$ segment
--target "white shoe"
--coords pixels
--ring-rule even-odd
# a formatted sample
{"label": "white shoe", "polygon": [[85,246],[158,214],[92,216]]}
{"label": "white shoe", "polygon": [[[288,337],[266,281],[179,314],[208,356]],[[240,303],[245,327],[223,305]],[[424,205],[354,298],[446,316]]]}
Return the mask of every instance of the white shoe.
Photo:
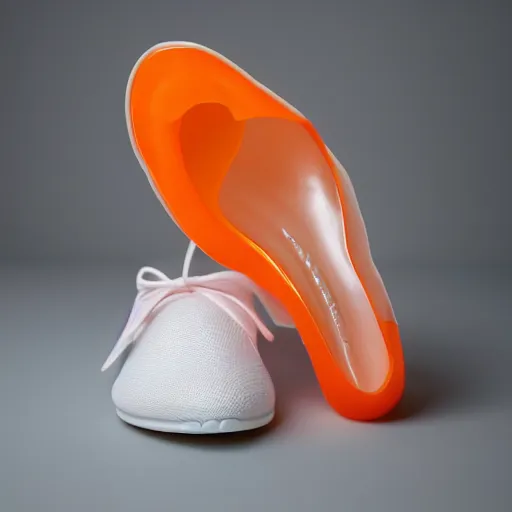
{"label": "white shoe", "polygon": [[275,394],[272,381],[260,357],[257,347],[257,334],[258,330],[270,341],[274,338],[254,310],[253,295],[257,295],[276,321],[286,323],[288,318],[280,305],[242,274],[226,271],[198,277],[188,277],[188,270],[195,245],[191,244],[185,260],[183,277],[171,280],[158,270],[147,267],[142,268],[137,275],[138,292],[132,312],[124,329],[102,369],[106,371],[130,345],[131,349],[113,386],[112,396],[118,416],[127,423],[140,427],[158,431],[203,434],[229,432],[258,428],[270,422],[274,415]]}

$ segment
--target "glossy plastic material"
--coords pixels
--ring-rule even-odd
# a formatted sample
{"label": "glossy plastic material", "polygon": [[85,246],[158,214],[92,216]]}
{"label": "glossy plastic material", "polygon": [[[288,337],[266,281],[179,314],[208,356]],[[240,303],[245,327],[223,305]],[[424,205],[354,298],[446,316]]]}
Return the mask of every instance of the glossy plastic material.
{"label": "glossy plastic material", "polygon": [[367,420],[378,418],[390,410],[401,397],[404,384],[403,358],[398,329],[386,291],[372,261],[365,229],[347,173],[326,147],[309,121],[296,110],[220,55],[191,43],[169,43],[153,48],[139,60],[132,74],[127,92],[127,120],[134,148],[158,196],[181,229],[209,255],[223,265],[245,274],[280,300],[288,310],[304,342],[327,400],[340,414],[354,419]]}

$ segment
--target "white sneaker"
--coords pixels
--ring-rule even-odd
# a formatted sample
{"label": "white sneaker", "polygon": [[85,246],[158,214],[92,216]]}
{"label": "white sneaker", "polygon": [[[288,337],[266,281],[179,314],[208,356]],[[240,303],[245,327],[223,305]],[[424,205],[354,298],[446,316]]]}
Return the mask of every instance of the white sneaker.
{"label": "white sneaker", "polygon": [[275,394],[272,381],[260,357],[257,347],[257,335],[258,329],[269,342],[274,338],[254,310],[253,295],[257,295],[277,323],[287,324],[288,318],[282,307],[244,275],[235,272],[225,271],[198,277],[188,277],[188,271],[195,244],[190,244],[185,260],[182,277],[172,280],[156,269],[144,266],[137,275],[138,294],[127,324],[102,369],[108,369],[126,349],[132,347],[113,386],[112,396],[118,416],[127,423],[140,427],[158,431],[203,434],[229,432],[258,428],[270,422],[274,415]]}

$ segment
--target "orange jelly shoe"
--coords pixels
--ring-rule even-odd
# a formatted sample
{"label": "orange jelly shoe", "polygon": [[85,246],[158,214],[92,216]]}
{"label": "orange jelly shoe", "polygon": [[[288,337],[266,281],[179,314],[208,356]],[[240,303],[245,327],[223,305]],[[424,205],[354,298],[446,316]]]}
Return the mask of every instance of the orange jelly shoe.
{"label": "orange jelly shoe", "polygon": [[313,126],[302,114],[226,58],[212,50],[193,43],[173,42],[157,45],[146,52],[135,65],[129,80],[126,96],[126,114],[129,133],[134,150],[155,192],[170,215],[185,234],[208,255],[222,265],[244,274],[273,295],[285,306],[306,347],[325,397],[334,409],[343,416],[359,420],[373,420],[390,411],[400,399],[404,386],[404,363],[398,327],[388,295],[372,259],[365,227],[353,188],[346,171],[326,146]]}

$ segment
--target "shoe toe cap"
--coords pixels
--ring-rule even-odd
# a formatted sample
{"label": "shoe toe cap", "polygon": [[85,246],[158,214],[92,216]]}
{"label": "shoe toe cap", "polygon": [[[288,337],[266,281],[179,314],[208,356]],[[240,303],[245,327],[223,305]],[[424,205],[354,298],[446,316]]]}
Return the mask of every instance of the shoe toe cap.
{"label": "shoe toe cap", "polygon": [[243,330],[230,318],[219,317],[219,311],[208,302],[195,300],[192,316],[190,307],[184,299],[182,304],[177,304],[156,318],[137,341],[121,370],[112,388],[112,397],[116,408],[122,412],[138,417],[172,421],[196,421],[203,423],[208,421],[230,419],[247,420],[267,416],[274,411],[275,393],[271,379],[256,349]]}

